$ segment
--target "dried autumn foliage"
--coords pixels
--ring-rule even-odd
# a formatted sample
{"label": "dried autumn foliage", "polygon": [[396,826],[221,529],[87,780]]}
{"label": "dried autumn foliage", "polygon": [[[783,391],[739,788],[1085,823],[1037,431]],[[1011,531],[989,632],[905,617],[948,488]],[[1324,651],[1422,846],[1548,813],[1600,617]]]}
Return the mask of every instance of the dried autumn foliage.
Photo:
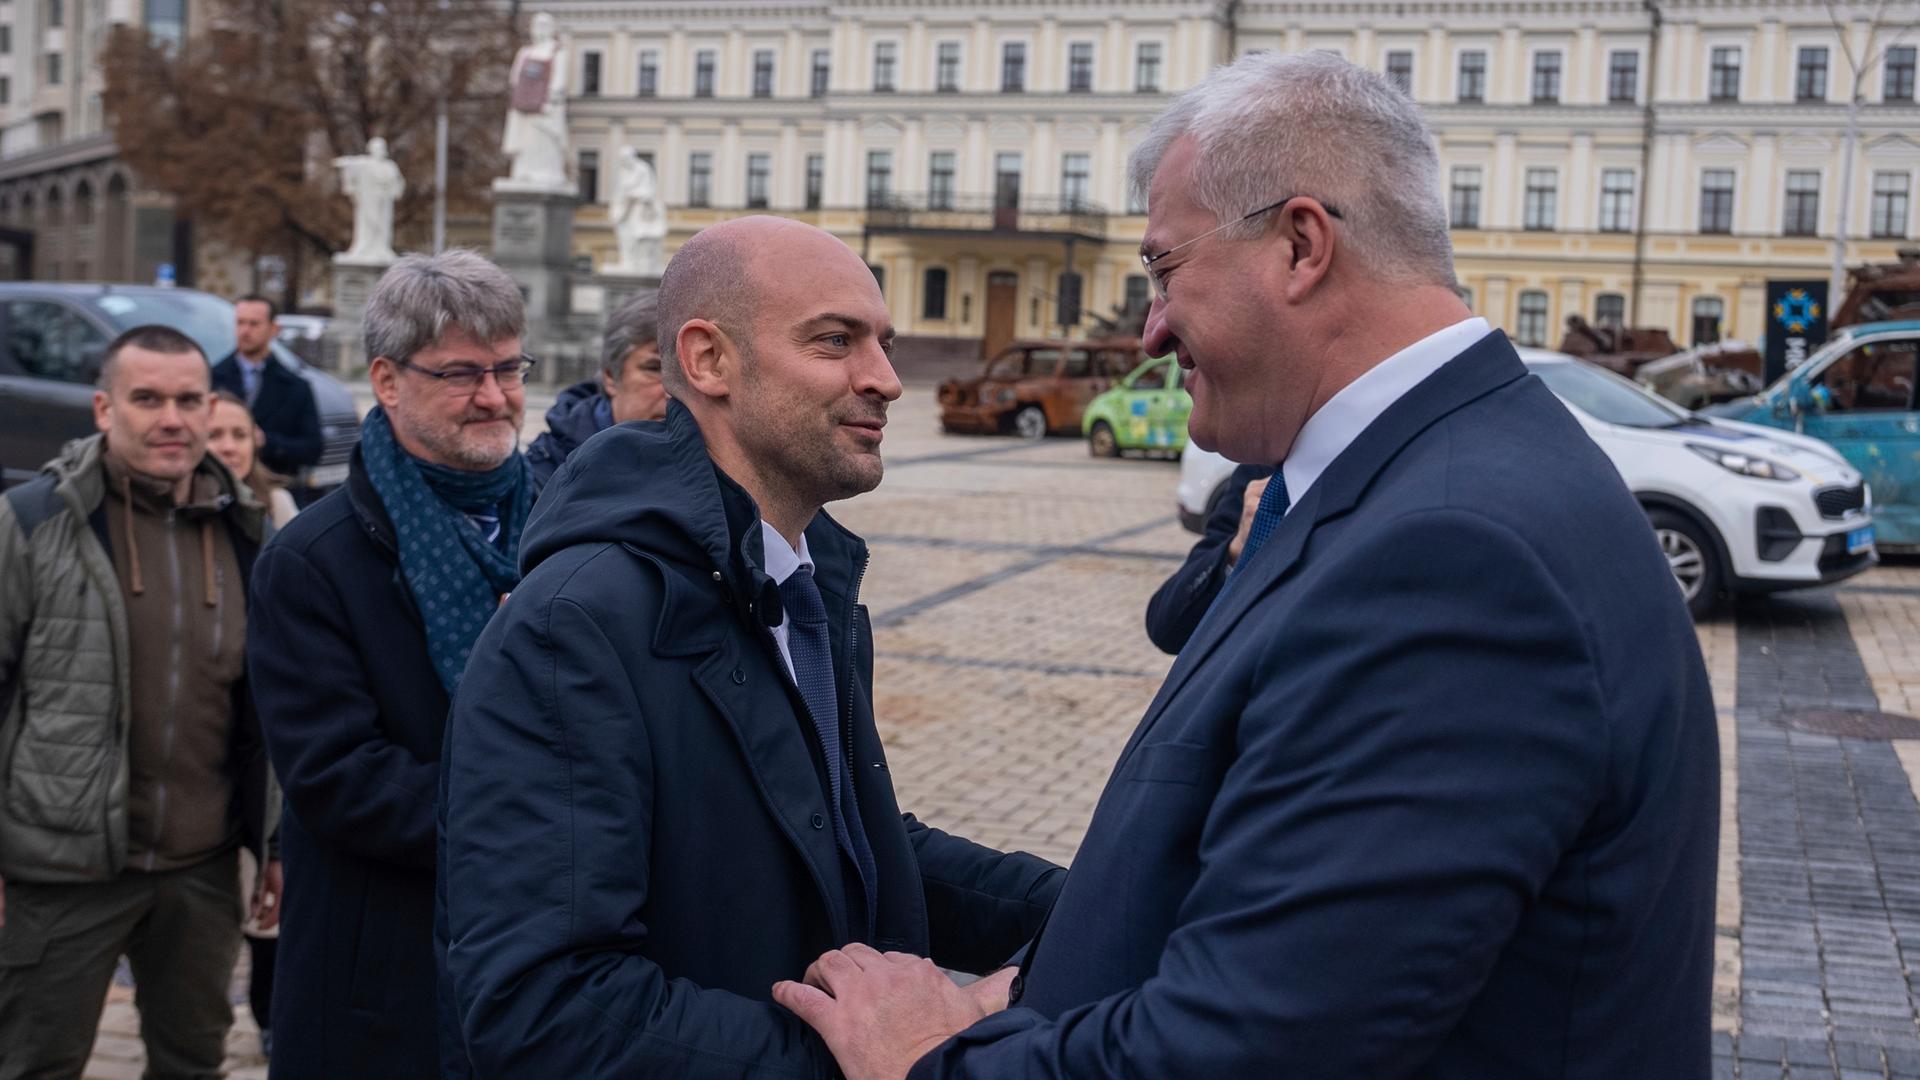
{"label": "dried autumn foliage", "polygon": [[101,59],[107,76],[103,103],[121,153],[147,188],[169,194],[197,230],[239,251],[287,256],[291,267],[323,268],[325,256],[345,249],[352,236],[352,207],[340,193],[334,158],[364,152],[369,138],[383,136],[408,185],[395,210],[396,244],[403,248],[425,246],[432,215],[435,120],[443,96],[449,113],[448,213],[484,213],[487,185],[504,170],[498,142],[506,108],[506,75],[518,42],[512,6],[479,0],[206,0],[204,29],[175,47],[135,27],[117,27]]}

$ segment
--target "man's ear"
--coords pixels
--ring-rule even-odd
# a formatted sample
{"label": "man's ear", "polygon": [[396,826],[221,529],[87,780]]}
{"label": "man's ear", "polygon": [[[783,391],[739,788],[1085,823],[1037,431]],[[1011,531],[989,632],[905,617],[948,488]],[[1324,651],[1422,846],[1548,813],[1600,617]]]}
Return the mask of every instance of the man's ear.
{"label": "man's ear", "polygon": [[731,383],[737,375],[737,350],[725,332],[714,323],[703,319],[692,319],[683,324],[676,338],[676,353],[687,385],[705,397],[725,399],[730,396]]}
{"label": "man's ear", "polygon": [[111,400],[107,391],[97,390],[92,394],[92,409],[97,431],[104,433],[111,431]]}
{"label": "man's ear", "polygon": [[1279,210],[1279,227],[1287,261],[1286,299],[1295,302],[1303,300],[1330,275],[1335,250],[1338,244],[1332,219],[1316,200],[1298,199]]}
{"label": "man's ear", "polygon": [[398,399],[398,383],[403,374],[396,362],[389,358],[381,356],[373,358],[368,371],[369,381],[376,397],[384,409],[391,411]]}

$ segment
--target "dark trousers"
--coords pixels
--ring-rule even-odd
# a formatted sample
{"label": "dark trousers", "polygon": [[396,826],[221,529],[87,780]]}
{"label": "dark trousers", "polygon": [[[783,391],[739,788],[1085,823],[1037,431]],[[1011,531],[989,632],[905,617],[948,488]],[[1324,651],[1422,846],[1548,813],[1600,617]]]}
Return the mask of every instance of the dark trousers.
{"label": "dark trousers", "polygon": [[250,957],[249,1004],[257,1026],[263,1032],[269,1030],[271,1025],[270,1011],[277,942],[277,938],[263,938],[248,936],[246,940]]}
{"label": "dark trousers", "polygon": [[151,874],[128,871],[108,883],[53,885],[8,880],[5,885],[5,924],[0,929],[0,1080],[65,1080],[81,1077],[93,1046],[105,998],[120,956],[128,956],[136,983],[135,1000],[147,1055],[146,1080],[208,1080],[221,1076],[232,1015],[227,993],[240,945],[241,904],[235,851],[186,869]]}

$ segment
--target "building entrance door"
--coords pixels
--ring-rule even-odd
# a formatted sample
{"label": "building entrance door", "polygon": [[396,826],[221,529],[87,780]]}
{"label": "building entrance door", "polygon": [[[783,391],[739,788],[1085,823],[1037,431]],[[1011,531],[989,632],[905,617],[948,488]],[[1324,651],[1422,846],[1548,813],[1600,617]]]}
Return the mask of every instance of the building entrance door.
{"label": "building entrance door", "polygon": [[1013,272],[999,271],[988,274],[985,314],[985,329],[983,341],[983,359],[992,359],[1013,340],[1018,288],[1018,276]]}

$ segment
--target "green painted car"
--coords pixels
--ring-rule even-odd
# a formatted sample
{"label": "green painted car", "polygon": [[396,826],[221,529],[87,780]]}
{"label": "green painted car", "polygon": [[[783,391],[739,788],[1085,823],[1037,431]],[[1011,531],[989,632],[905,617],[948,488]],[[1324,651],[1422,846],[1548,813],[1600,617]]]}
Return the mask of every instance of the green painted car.
{"label": "green painted car", "polygon": [[1091,454],[1097,457],[1116,457],[1128,449],[1178,455],[1188,443],[1187,425],[1193,402],[1180,383],[1183,372],[1172,355],[1146,361],[1123,379],[1119,385],[1094,398],[1084,410],[1082,424]]}

